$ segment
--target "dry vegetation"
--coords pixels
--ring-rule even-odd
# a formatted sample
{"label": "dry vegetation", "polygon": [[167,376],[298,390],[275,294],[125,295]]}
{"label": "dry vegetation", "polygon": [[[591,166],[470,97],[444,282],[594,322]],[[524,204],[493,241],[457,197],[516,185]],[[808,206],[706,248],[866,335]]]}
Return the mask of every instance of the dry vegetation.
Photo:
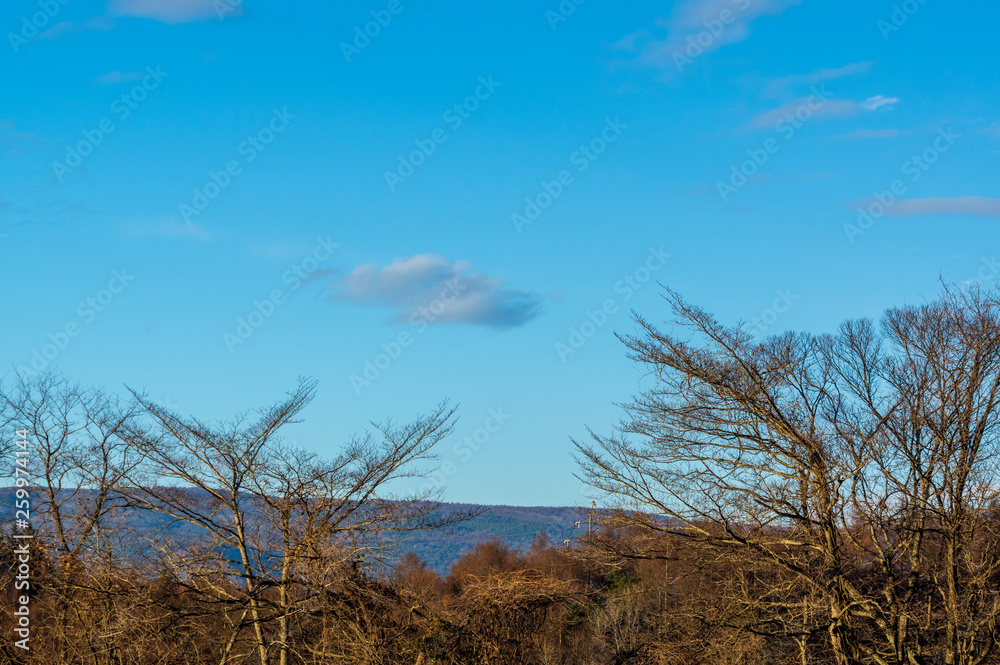
{"label": "dry vegetation", "polygon": [[[832,336],[788,334],[757,342],[668,292],[678,326],[665,333],[640,318],[641,334],[623,340],[652,376],[649,389],[635,399],[617,433],[576,444],[583,477],[608,497],[592,535],[569,547],[553,546],[541,535],[529,552],[515,553],[498,541],[481,543],[442,578],[411,554],[390,569],[382,565],[400,531],[447,527],[433,512],[435,496],[386,496],[386,484],[418,472],[450,430],[452,413],[444,407],[403,427],[386,422],[329,460],[285,445],[279,433],[311,399],[314,385],[306,381],[274,407],[217,426],[181,417],[134,393],[126,402],[51,375],[16,381],[3,389],[1,425],[26,427],[36,443],[33,497],[45,519],[33,551],[33,649],[25,654],[11,643],[13,544],[0,548],[0,662],[79,665],[532,664],[690,664],[973,665],[1000,662],[995,644],[1000,630],[1000,521],[997,432],[1000,395],[1000,313],[996,294],[947,292],[934,303],[888,311],[882,322],[848,321]],[[129,518],[141,512],[197,530],[164,529],[146,541]]]}

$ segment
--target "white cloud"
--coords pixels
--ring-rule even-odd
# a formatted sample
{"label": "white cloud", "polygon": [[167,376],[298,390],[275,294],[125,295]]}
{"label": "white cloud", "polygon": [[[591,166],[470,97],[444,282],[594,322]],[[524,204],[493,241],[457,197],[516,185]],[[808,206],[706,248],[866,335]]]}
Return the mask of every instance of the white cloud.
{"label": "white cloud", "polygon": [[329,283],[330,300],[372,304],[395,310],[392,320],[400,322],[410,321],[413,316],[421,316],[421,308],[431,314],[421,319],[436,323],[460,323],[505,328],[522,326],[539,314],[541,300],[538,296],[506,288],[504,280],[477,273],[468,261],[451,262],[445,257],[434,254],[421,254],[397,259],[383,268],[371,263],[357,266],[348,274]]}
{"label": "white cloud", "polygon": [[42,39],[55,38],[65,34],[92,31],[108,31],[114,29],[115,25],[112,21],[103,16],[98,16],[82,22],[72,21],[64,21],[57,23],[43,32],[39,33],[37,39]]}
{"label": "white cloud", "polygon": [[100,76],[97,79],[99,83],[107,85],[141,80],[148,75],[147,72],[129,72],[113,71]]}
{"label": "white cloud", "polygon": [[115,15],[142,18],[149,18],[170,24],[178,24],[204,20],[218,17],[216,2],[224,2],[227,14],[242,14],[241,4],[227,0],[111,0],[109,7],[110,12]]}
{"label": "white cloud", "polygon": [[[708,43],[700,45],[704,52],[712,52],[726,45],[743,41],[750,36],[752,22],[763,16],[780,14],[788,8],[801,4],[801,0],[684,0],[677,5],[669,19],[664,22],[668,32],[662,40],[650,39],[642,40],[643,33],[632,33],[618,45],[633,50],[643,43],[639,61],[647,64],[658,65],[672,63],[675,53],[683,53],[689,44],[689,39],[697,39],[700,33],[706,33],[708,37],[701,40]],[[714,33],[709,26],[715,27]]]}
{"label": "white cloud", "polygon": [[765,96],[770,97],[783,97],[789,89],[804,88],[851,75],[866,73],[871,67],[873,63],[868,61],[849,64],[838,68],[823,68],[806,74],[785,76],[771,81],[765,88]]}
{"label": "white cloud", "polygon": [[858,103],[847,100],[829,100],[821,103],[814,97],[806,97],[762,113],[753,119],[749,125],[753,130],[771,126],[785,118],[790,114],[794,116],[800,110],[804,115],[808,110],[808,117],[812,118],[821,117],[829,118],[840,117],[848,117],[856,115],[858,111]]}
{"label": "white cloud", "polygon": [[184,223],[173,220],[158,222],[133,222],[126,224],[123,228],[125,235],[130,238],[143,237],[155,237],[175,239],[193,239],[207,242],[213,239],[212,234],[203,228],[191,222]]}
{"label": "white cloud", "polygon": [[616,50],[631,51],[636,50],[640,44],[648,41],[651,37],[648,30],[642,29],[629,34],[612,44],[612,48]]}
{"label": "white cloud", "polygon": [[881,95],[876,95],[871,97],[870,97],[861,103],[862,107],[867,110],[872,111],[882,107],[895,105],[900,102],[900,99],[896,97],[885,97]]}
{"label": "white cloud", "polygon": [[898,129],[893,128],[891,129],[878,130],[870,129],[857,129],[847,134],[839,136],[833,138],[852,140],[861,139],[883,139],[899,137],[905,134]]}
{"label": "white cloud", "polygon": [[934,214],[980,216],[1000,218],[1000,199],[996,198],[973,196],[944,198],[922,198],[897,201],[894,205],[888,207],[887,213],[896,216],[913,216]]}
{"label": "white cloud", "polygon": [[250,248],[250,253],[254,256],[261,257],[273,260],[288,260],[308,254],[307,245],[300,243],[274,242],[267,243],[257,244]]}
{"label": "white cloud", "polygon": [[877,95],[860,102],[849,100],[842,100],[832,99],[822,102],[815,94],[786,104],[762,113],[755,117],[749,124],[750,129],[758,129],[771,126],[785,118],[790,114],[794,116],[798,112],[803,116],[810,118],[837,118],[852,117],[884,107],[899,103],[899,98],[887,98],[881,95]]}

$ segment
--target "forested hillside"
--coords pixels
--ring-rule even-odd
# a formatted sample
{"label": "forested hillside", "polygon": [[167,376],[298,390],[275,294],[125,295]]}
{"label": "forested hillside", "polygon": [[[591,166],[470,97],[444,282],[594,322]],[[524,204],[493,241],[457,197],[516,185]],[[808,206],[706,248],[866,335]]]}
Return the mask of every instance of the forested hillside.
{"label": "forested hillside", "polygon": [[[475,516],[439,530],[421,530],[398,536],[387,560],[390,565],[411,550],[439,575],[446,576],[452,564],[479,544],[495,539],[515,551],[522,552],[527,551],[538,535],[543,533],[554,545],[561,545],[567,540],[574,540],[587,531],[587,511],[574,507],[481,506],[472,504],[441,503],[433,513],[444,516],[473,514]],[[188,522],[173,522],[157,512],[131,510],[121,520],[128,522],[130,530],[142,537],[135,539],[138,547],[147,539],[156,542],[164,532],[175,538],[181,535],[194,539],[200,531]],[[14,505],[16,487],[0,488],[0,505]],[[85,490],[76,494],[77,498],[89,502],[93,500],[92,492]],[[39,528],[51,528],[40,512],[34,524]],[[65,500],[70,492],[64,491],[61,495]]]}
{"label": "forested hillside", "polygon": [[[478,543],[488,541],[495,537],[508,546],[519,551],[526,551],[539,533],[544,533],[553,544],[562,544],[564,540],[574,540],[587,531],[586,510],[572,507],[477,506],[469,504],[444,503],[439,509],[443,512],[458,512],[479,511],[477,516],[439,532],[418,532],[406,539],[404,549],[411,549],[438,574],[445,575],[451,566],[459,557],[468,552]],[[575,522],[581,522],[581,526],[575,526]]]}

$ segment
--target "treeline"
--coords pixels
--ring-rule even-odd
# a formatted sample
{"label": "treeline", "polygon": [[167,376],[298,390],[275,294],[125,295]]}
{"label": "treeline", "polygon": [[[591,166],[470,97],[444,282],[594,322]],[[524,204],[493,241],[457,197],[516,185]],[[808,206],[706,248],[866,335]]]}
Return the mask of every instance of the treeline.
{"label": "treeline", "polygon": [[[725,663],[739,650],[748,662],[766,662],[787,647],[748,639],[746,632],[725,624],[733,599],[718,596],[718,573],[696,558],[685,562],[672,545],[650,558],[617,555],[608,543],[635,548],[651,534],[613,528],[607,511],[594,511],[595,538],[553,547],[541,534],[528,552],[518,553],[497,540],[479,544],[440,577],[412,553],[399,557],[401,537],[424,531],[440,532],[475,515],[441,510],[432,493],[395,495],[388,492],[390,482],[416,476],[433,463],[433,447],[451,432],[452,412],[444,406],[405,425],[383,423],[349,442],[331,460],[286,444],[279,434],[312,399],[316,384],[304,380],[283,401],[216,425],[180,416],[136,393],[123,400],[106,391],[82,387],[57,374],[18,377],[1,391],[8,459],[26,459],[12,498],[27,497],[33,528],[8,530],[0,546],[0,662],[79,665],[215,664],[222,665],[361,664],[702,663],[714,653]],[[17,535],[30,535],[30,575],[21,574]],[[29,640],[16,633],[22,596],[27,594]]]}
{"label": "treeline", "polygon": [[[553,546],[541,534],[527,553],[517,553],[496,540],[483,543],[457,561],[443,579],[410,552],[390,572],[376,573],[360,565],[342,564],[321,589],[307,584],[259,590],[251,607],[248,587],[220,573],[179,577],[176,571],[132,564],[109,566],[93,561],[65,567],[45,553],[34,560],[31,651],[23,652],[12,646],[11,618],[14,605],[10,593],[3,597],[4,625],[0,659],[9,663],[110,665],[258,663],[409,665],[677,663],[785,663],[799,659],[795,640],[771,640],[740,629],[753,602],[732,576],[746,573],[686,557],[681,543],[659,549],[660,560],[611,560],[589,548]],[[3,563],[2,583],[12,589],[14,564],[8,557]],[[632,541],[629,537],[607,531],[600,538]],[[58,550],[49,543],[36,551],[50,553]],[[252,622],[249,608],[254,607],[259,624]],[[261,638],[267,646],[263,654],[257,649]]]}
{"label": "treeline", "polygon": [[[247,619],[247,588],[223,576],[177,578],[176,572],[132,565],[118,568],[97,565],[61,568],[45,554],[34,561],[31,652],[12,648],[12,594],[4,594],[0,663],[113,665],[251,663],[430,665],[669,664],[674,665],[836,663],[826,631],[787,631],[788,608],[797,608],[803,623],[820,600],[774,566],[764,566],[749,556],[739,560],[715,556],[683,538],[603,529],[591,542],[572,547],[552,546],[542,534],[527,553],[517,553],[496,540],[480,544],[454,564],[449,574],[441,578],[410,552],[389,572],[376,573],[358,565],[342,565],[317,594],[304,585],[288,590],[296,609],[291,613],[278,588],[259,592],[256,606],[267,649],[261,656],[255,626]],[[4,588],[12,588],[14,566],[8,554],[1,565]],[[930,607],[926,619],[944,631],[944,616]],[[630,549],[631,557],[617,557],[611,550]],[[774,620],[775,606],[785,618]]]}
{"label": "treeline", "polygon": [[[440,529],[464,515],[437,515],[434,490],[396,496],[387,489],[395,483],[418,475],[434,459],[433,448],[452,431],[453,412],[444,405],[406,424],[374,423],[372,430],[350,440],[330,459],[285,443],[281,433],[314,397],[316,383],[304,380],[280,402],[217,424],[182,416],[133,391],[126,400],[99,389],[81,387],[54,373],[33,376],[17,375],[0,393],[3,458],[8,460],[20,514],[7,547],[7,621],[16,621],[0,637],[0,649],[13,662],[62,663],[303,663],[316,636],[298,633],[300,618],[314,616],[325,603],[354,608],[353,590],[369,583],[364,571],[386,559],[400,534],[426,529]],[[164,527],[153,533],[137,527],[157,520],[135,518],[138,512],[157,516]],[[29,542],[30,554],[17,551]]]}
{"label": "treeline", "polygon": [[[280,433],[312,399],[315,385],[307,380],[272,407],[218,424],[182,417],[134,392],[127,400],[73,385],[58,376],[18,377],[0,393],[6,446],[17,448],[16,429],[24,429],[33,445],[22,488],[40,515],[31,563],[31,652],[14,644],[19,563],[11,541],[0,556],[5,594],[0,654],[10,662],[85,665],[204,663],[252,665],[384,664],[665,665],[732,663],[751,665],[986,665],[1000,661],[1000,300],[995,291],[947,289],[935,302],[888,310],[880,321],[847,321],[829,335],[787,333],[760,340],[743,326],[728,326],[667,290],[674,318],[666,332],[638,317],[639,334],[621,338],[650,378],[614,434],[576,443],[582,478],[603,495],[593,531],[576,542],[554,547],[541,538],[523,555],[497,542],[482,543],[441,578],[411,554],[392,566],[402,535],[446,528],[470,515],[440,514],[433,492],[393,495],[398,480],[418,480],[434,463],[433,447],[450,433],[453,414],[445,405],[405,425],[379,423],[328,459],[285,444]],[[151,537],[128,519],[138,511],[159,515],[165,526]]]}

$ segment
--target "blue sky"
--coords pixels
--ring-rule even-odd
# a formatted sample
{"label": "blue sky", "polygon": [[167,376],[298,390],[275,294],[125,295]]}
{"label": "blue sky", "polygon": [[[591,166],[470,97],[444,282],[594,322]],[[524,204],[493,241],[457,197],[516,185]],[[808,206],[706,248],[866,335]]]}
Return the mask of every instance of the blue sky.
{"label": "blue sky", "polygon": [[330,451],[371,420],[407,420],[447,398],[460,408],[455,437],[441,449],[447,500],[527,505],[590,503],[574,475],[570,437],[610,428],[643,378],[613,334],[631,331],[630,309],[656,320],[666,316],[656,283],[668,284],[729,322],[744,321],[762,334],[788,329],[830,331],[846,316],[875,316],[888,306],[923,301],[945,282],[996,281],[1000,214],[1000,53],[994,45],[1000,7],[985,2],[818,2],[807,0],[686,0],[676,3],[537,2],[435,4],[419,0],[282,3],[247,0],[20,0],[4,3],[0,52],[0,253],[3,275],[2,357],[8,367],[52,366],[85,383],[138,388],[183,412],[216,419],[276,400],[303,374],[320,379],[319,394],[290,434],[301,446]]}

